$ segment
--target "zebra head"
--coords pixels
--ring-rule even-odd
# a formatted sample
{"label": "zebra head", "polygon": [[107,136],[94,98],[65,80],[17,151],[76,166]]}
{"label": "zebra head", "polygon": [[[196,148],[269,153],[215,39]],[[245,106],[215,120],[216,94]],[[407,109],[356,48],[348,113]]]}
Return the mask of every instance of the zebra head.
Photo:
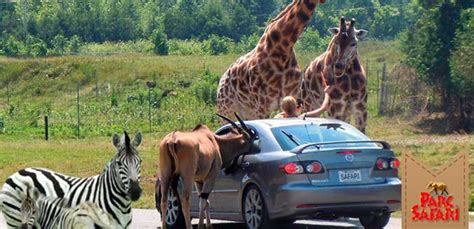
{"label": "zebra head", "polygon": [[42,195],[35,189],[33,189],[27,185],[27,193],[24,193],[24,196],[20,197],[23,199],[22,204],[20,208],[21,214],[21,229],[36,229],[41,228],[37,221],[39,213],[39,210],[37,205],[37,201],[36,200]]}
{"label": "zebra head", "polygon": [[115,171],[118,175],[118,182],[127,193],[128,197],[133,201],[138,200],[141,194],[142,190],[139,183],[141,168],[141,162],[142,160],[136,148],[138,147],[142,140],[142,136],[140,132],[137,133],[132,142],[127,134],[124,130],[124,134],[121,139],[116,133],[113,137],[113,143],[117,149],[117,153],[112,163],[115,163]]}

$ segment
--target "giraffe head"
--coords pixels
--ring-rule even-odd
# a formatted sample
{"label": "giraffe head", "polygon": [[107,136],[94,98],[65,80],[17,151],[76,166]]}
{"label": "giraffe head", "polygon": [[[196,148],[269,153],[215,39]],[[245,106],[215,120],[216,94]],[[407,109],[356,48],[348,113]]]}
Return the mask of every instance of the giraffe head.
{"label": "giraffe head", "polygon": [[362,38],[365,37],[368,31],[366,30],[358,30],[354,28],[355,19],[351,19],[351,21],[346,21],[344,17],[341,17],[339,27],[333,27],[328,30],[334,35],[328,49],[329,49],[332,54],[333,65],[334,69],[334,75],[338,77],[342,76],[351,60],[356,56],[357,50],[357,41]]}

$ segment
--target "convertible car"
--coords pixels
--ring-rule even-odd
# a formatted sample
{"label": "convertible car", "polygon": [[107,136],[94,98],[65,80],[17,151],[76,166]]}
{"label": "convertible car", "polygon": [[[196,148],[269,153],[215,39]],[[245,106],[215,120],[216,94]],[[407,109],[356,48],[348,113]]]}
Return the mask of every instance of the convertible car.
{"label": "convertible car", "polygon": [[[381,141],[374,141],[347,123],[332,119],[270,119],[249,121],[245,122],[258,136],[249,152],[236,158],[233,168],[227,168],[226,172],[222,171],[209,198],[211,218],[216,219],[243,221],[247,228],[272,228],[276,225],[287,225],[299,219],[335,219],[341,217],[357,217],[365,228],[383,228],[388,222],[392,212],[400,210],[401,190],[401,182],[397,174],[400,163],[388,143]],[[168,194],[168,206],[166,221],[170,228],[181,228],[184,220],[179,206],[180,179],[172,183],[173,187]],[[191,199],[192,217],[198,217],[198,196],[196,192]],[[231,129],[230,124],[217,129],[216,134],[225,134]],[[156,203],[158,210],[161,196],[158,179],[156,189]]]}

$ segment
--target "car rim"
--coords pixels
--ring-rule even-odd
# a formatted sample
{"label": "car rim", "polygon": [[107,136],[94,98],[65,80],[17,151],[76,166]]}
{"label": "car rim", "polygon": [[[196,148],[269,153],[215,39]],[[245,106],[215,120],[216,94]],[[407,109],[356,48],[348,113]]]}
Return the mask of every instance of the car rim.
{"label": "car rim", "polygon": [[179,211],[179,205],[177,196],[174,193],[172,189],[171,188],[168,192],[167,208],[166,217],[166,222],[168,225],[172,225],[176,223]]}
{"label": "car rim", "polygon": [[245,214],[246,224],[247,224],[249,228],[258,228],[260,225],[262,221],[263,213],[263,203],[259,193],[256,189],[251,189],[246,196],[245,203]]}

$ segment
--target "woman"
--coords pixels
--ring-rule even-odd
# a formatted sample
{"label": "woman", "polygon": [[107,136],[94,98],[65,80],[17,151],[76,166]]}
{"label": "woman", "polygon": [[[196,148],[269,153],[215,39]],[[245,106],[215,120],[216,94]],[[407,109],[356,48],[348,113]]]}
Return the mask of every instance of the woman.
{"label": "woman", "polygon": [[292,118],[297,117],[301,118],[312,117],[318,117],[327,110],[329,103],[329,96],[330,86],[328,86],[324,89],[325,95],[325,97],[322,106],[314,111],[306,112],[300,115],[297,115],[301,112],[302,104],[303,106],[303,101],[299,99],[298,98],[298,102],[293,96],[288,96],[284,97],[280,105],[282,112],[276,115],[274,118]]}

